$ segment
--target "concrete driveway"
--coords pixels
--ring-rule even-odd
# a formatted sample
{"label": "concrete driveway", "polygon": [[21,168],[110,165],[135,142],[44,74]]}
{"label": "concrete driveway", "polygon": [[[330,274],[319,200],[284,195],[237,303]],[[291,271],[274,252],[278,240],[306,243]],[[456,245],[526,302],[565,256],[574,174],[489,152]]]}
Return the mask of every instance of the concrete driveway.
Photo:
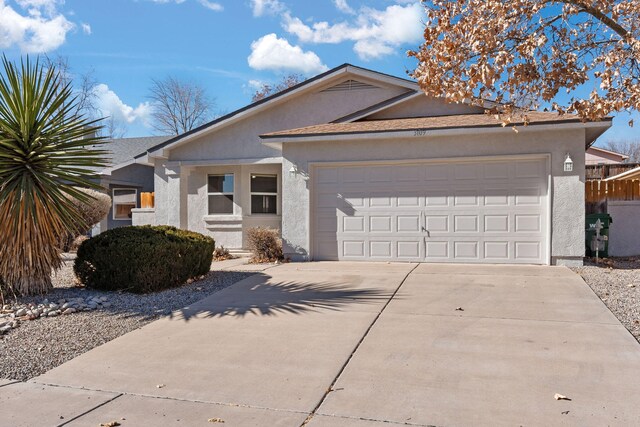
{"label": "concrete driveway", "polygon": [[[0,383],[0,425],[57,425],[88,426],[115,421],[124,426],[210,426],[224,421],[224,426],[308,426],[459,425],[489,426],[510,425],[640,425],[640,346],[577,275],[562,267],[339,263],[308,263],[280,265],[236,284],[192,306],[95,349],[27,383]],[[554,400],[555,392],[572,400]]]}

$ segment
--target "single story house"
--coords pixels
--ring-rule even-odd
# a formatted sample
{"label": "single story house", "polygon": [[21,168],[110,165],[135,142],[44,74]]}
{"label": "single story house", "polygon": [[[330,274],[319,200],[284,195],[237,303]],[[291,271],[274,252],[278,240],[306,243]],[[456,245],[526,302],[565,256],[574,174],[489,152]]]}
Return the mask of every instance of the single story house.
{"label": "single story house", "polygon": [[584,211],[585,150],[611,125],[611,119],[583,124],[574,116],[543,112],[530,112],[528,126],[506,127],[482,108],[465,104],[449,104],[441,99],[426,96],[413,81],[345,64],[295,86],[226,115],[196,129],[153,146],[134,161],[154,168],[155,209],[133,209],[133,224],[165,224],[212,235],[220,245],[231,248],[246,247],[246,229],[257,226],[280,228],[286,255],[295,260],[405,261],[471,263],[581,264],[584,253]]}
{"label": "single story house", "polygon": [[95,171],[97,180],[112,198],[112,206],[109,213],[92,231],[93,235],[114,228],[132,225],[131,210],[140,206],[140,192],[153,192],[154,184],[154,171],[153,167],[135,162],[135,156],[145,152],[150,148],[165,141],[170,138],[165,136],[150,137],[111,139],[94,148],[108,151],[109,166]]}
{"label": "single story house", "polygon": [[616,164],[620,164],[625,162],[630,156],[624,154],[604,149],[599,147],[591,146],[586,151],[586,159],[585,161],[586,165],[595,165]]}

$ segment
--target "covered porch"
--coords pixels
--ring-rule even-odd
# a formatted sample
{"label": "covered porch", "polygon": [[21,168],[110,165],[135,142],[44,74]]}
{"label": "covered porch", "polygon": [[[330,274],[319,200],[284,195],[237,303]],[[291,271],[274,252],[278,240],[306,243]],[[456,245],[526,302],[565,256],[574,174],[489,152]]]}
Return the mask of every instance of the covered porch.
{"label": "covered porch", "polygon": [[156,203],[153,208],[136,209],[132,211],[134,225],[152,224],[157,225],[169,225],[198,232],[213,237],[216,241],[216,245],[231,249],[243,249],[247,247],[246,232],[251,227],[264,227],[281,229],[282,195],[282,158],[277,158],[261,159],[237,159],[218,161],[175,161],[156,163],[155,196]]}

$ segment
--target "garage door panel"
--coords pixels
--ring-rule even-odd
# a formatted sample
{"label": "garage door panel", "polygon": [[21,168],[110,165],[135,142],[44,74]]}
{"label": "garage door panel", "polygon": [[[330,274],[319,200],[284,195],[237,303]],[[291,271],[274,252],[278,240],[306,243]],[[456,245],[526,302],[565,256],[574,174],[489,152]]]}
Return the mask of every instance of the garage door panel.
{"label": "garage door panel", "polygon": [[342,231],[345,233],[358,232],[362,233],[365,232],[365,216],[358,217],[354,216],[350,217],[345,215],[342,219],[343,223]]}
{"label": "garage door panel", "polygon": [[415,214],[413,215],[400,215],[396,216],[397,232],[401,233],[404,232],[418,233],[421,231],[420,224],[420,214]]}
{"label": "garage door panel", "polygon": [[454,197],[454,206],[478,206],[480,198],[475,194],[477,190],[475,191],[465,190],[467,191],[458,192]]}
{"label": "garage door panel", "polygon": [[534,241],[514,241],[515,251],[515,258],[519,260],[535,260],[540,258],[541,252],[541,247],[540,242]]}
{"label": "garage door panel", "polygon": [[510,245],[508,241],[484,241],[484,258],[497,261],[507,261],[510,257]]}
{"label": "garage door panel", "polygon": [[458,260],[464,259],[465,260],[477,260],[480,256],[478,248],[480,242],[476,241],[453,241],[454,254],[454,258]]}
{"label": "garage door panel", "polygon": [[370,216],[369,219],[370,226],[369,228],[370,232],[375,233],[392,233],[392,215],[385,215],[383,216]]}
{"label": "garage door panel", "polygon": [[515,233],[530,232],[541,232],[541,215],[521,214],[515,214]]}
{"label": "garage door panel", "polygon": [[365,242],[361,240],[346,240],[342,242],[343,253],[344,257],[350,257],[361,258],[365,256]]}
{"label": "garage door panel", "polygon": [[425,215],[425,227],[427,231],[431,233],[436,232],[440,232],[447,233],[450,231],[449,226],[449,215]]}
{"label": "garage door panel", "polygon": [[537,160],[533,160],[529,161],[518,161],[515,165],[515,174],[516,178],[540,178],[546,175],[545,167],[544,163]]}
{"label": "garage door panel", "polygon": [[373,258],[378,258],[387,259],[392,257],[392,241],[372,241],[369,243],[370,247],[370,256]]}
{"label": "garage door panel", "polygon": [[434,260],[438,260],[445,261],[449,260],[449,241],[440,241],[432,239],[425,240],[426,258]]}
{"label": "garage door panel", "polygon": [[509,232],[509,215],[484,215],[484,233],[504,233]]}
{"label": "garage door panel", "polygon": [[405,195],[401,195],[396,198],[396,206],[401,207],[420,207],[422,198],[420,196],[416,195],[417,191],[412,193],[408,193]]}
{"label": "garage door panel", "polygon": [[488,180],[505,180],[509,178],[509,171],[511,167],[511,163],[500,163],[484,164],[483,167],[484,174],[484,178]]}
{"label": "garage door panel", "polygon": [[313,191],[315,212],[314,219],[314,259],[325,259],[425,261],[432,262],[547,263],[548,215],[547,207],[548,187],[548,167],[546,159],[534,158],[522,160],[427,164],[377,165],[329,167],[329,172],[319,173],[325,167],[314,169]]}
{"label": "garage door panel", "polygon": [[425,205],[431,207],[444,207],[449,206],[449,201],[448,192],[444,191],[440,191],[439,193],[434,192],[430,192],[430,194],[426,196]]}
{"label": "garage door panel", "polygon": [[540,206],[542,203],[542,191],[538,188],[516,188],[515,191],[516,192],[515,199],[515,205],[520,206]]}
{"label": "garage door panel", "polygon": [[474,232],[474,233],[479,231],[478,224],[478,215],[454,215],[454,232],[463,232],[461,233],[470,232]]}
{"label": "garage door panel", "polygon": [[400,259],[416,259],[420,258],[420,241],[396,241],[397,253],[397,257]]}

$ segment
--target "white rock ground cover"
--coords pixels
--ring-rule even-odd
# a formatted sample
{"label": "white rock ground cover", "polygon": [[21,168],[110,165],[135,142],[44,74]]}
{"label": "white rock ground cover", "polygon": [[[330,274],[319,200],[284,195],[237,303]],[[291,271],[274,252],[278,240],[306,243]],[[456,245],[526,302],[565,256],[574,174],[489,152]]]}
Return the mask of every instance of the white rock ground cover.
{"label": "white rock ground cover", "polygon": [[247,272],[212,271],[201,279],[180,287],[145,295],[122,292],[104,292],[78,287],[73,270],[73,261],[67,261],[61,270],[53,276],[54,288],[47,296],[23,298],[2,307],[0,314],[0,374],[0,378],[25,381],[41,374],[91,349],[147,324],[180,308],[187,306],[252,274]]}
{"label": "white rock ground cover", "polygon": [[596,265],[594,260],[587,260],[585,266],[572,269],[577,273],[580,274],[588,285],[635,338],[640,342],[640,256],[631,258],[615,258],[602,260]]}

